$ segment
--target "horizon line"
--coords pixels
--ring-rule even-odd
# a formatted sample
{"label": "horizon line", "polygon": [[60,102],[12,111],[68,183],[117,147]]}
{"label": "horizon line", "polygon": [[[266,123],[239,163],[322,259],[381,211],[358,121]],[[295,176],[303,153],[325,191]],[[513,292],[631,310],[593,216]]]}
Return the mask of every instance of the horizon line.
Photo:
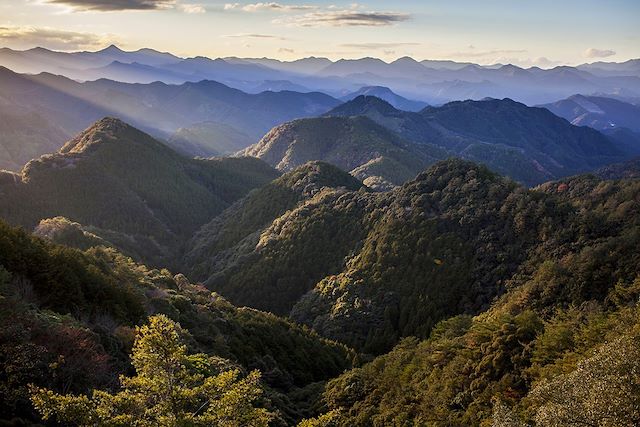
{"label": "horizon line", "polygon": [[115,43],[110,43],[108,46],[94,50],[57,50],[38,45],[30,48],[22,49],[16,49],[6,46],[0,47],[0,50],[10,50],[14,52],[27,52],[33,50],[40,49],[52,52],[67,54],[92,53],[97,53],[111,49],[115,49],[124,53],[134,53],[146,50],[150,50],[160,54],[170,55],[182,60],[201,58],[205,58],[211,60],[224,60],[228,59],[249,60],[268,60],[277,61],[281,63],[291,63],[308,59],[324,59],[334,63],[341,61],[358,61],[368,59],[376,60],[384,63],[388,65],[392,64],[403,59],[410,59],[420,64],[423,62],[448,62],[467,66],[474,65],[484,68],[500,66],[511,66],[525,70],[538,68],[549,70],[560,67],[576,67],[601,63],[612,64],[622,64],[627,62],[640,60],[640,57],[632,58],[620,61],[605,61],[601,60],[590,62],[583,62],[578,64],[560,63],[546,66],[535,65],[524,67],[510,63],[496,63],[482,64],[475,62],[462,60],[433,58],[417,59],[409,55],[404,55],[399,57],[394,60],[387,61],[381,58],[373,56],[365,56],[357,58],[342,58],[334,60],[324,56],[318,56],[312,55],[290,60],[284,60],[273,57],[264,56],[260,57],[221,56],[215,57],[210,57],[205,55],[183,56],[167,51],[159,50],[154,48],[146,47],[130,50],[126,50],[122,48]]}

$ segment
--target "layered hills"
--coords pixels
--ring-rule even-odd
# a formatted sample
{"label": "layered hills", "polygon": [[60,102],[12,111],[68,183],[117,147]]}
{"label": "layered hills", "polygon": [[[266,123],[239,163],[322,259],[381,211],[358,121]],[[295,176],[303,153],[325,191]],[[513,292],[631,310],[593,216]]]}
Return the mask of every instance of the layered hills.
{"label": "layered hills", "polygon": [[[324,334],[367,352],[382,353],[404,336],[427,336],[438,320],[460,313],[476,313],[488,307],[494,298],[505,292],[505,284],[530,263],[544,257],[544,251],[578,238],[573,234],[583,219],[562,196],[542,194],[538,191],[529,191],[481,167],[457,159],[439,163],[401,187],[385,193],[349,190],[349,176],[343,172],[341,179],[319,189],[317,185],[306,197],[274,197],[272,186],[257,190],[199,231],[189,245],[184,268],[197,278],[237,303],[291,316]],[[313,169],[316,181],[322,174],[340,175],[336,170],[322,164],[308,164],[276,180],[280,192],[292,195],[291,185]],[[253,213],[249,220],[242,220],[245,211]],[[272,201],[269,210],[262,208],[268,199]]]}
{"label": "layered hills", "polygon": [[453,102],[440,107],[428,107],[417,113],[399,111],[380,99],[369,97],[359,97],[336,108],[325,115],[347,117],[364,115],[416,145],[429,144],[441,147],[451,155],[485,164],[495,171],[528,185],[534,185],[548,180],[591,170],[600,166],[632,157],[637,154],[640,148],[629,144],[621,144],[591,129],[574,126],[545,109],[528,107],[508,99]]}
{"label": "layered hills", "polygon": [[427,103],[408,99],[395,93],[390,88],[379,86],[365,86],[356,91],[341,97],[341,100],[345,101],[349,101],[359,96],[374,96],[383,100],[389,103],[399,110],[408,111],[419,111],[427,107]]}
{"label": "layered hills", "polygon": [[5,118],[0,123],[0,146],[4,148],[0,155],[0,167],[14,169],[34,157],[57,150],[70,137],[105,116],[118,117],[158,138],[166,140],[178,151],[188,155],[209,157],[243,148],[256,141],[274,126],[291,119],[320,115],[340,103],[335,99],[322,93],[272,92],[249,94],[213,81],[203,81],[173,85],[157,82],[145,85],[124,83],[108,80],[79,83],[64,77],[50,74],[26,75],[17,74],[5,68],[0,68],[0,110]]}
{"label": "layered hills", "polygon": [[282,61],[266,58],[216,58],[198,57],[184,58],[150,49],[125,51],[113,45],[95,52],[57,52],[39,47],[23,51],[0,48],[0,64],[18,72],[36,74],[42,72],[64,75],[75,80],[89,81],[107,78],[132,83],[151,83],[159,81],[170,84],[214,80],[235,88],[250,92],[258,88],[309,88],[304,91],[320,91],[337,96],[357,91],[363,87],[386,87],[408,98],[431,104],[440,104],[458,99],[511,98],[530,104],[549,103],[579,93],[585,94],[604,93],[611,95],[622,92],[637,97],[640,92],[640,60],[634,59],[622,63],[602,62],[581,65],[577,67],[561,66],[545,69],[538,67],[523,68],[509,64],[480,65],[467,62],[428,60],[419,61],[410,57],[405,57],[389,62],[375,58],[341,59],[334,62],[326,58],[309,57],[291,61]]}
{"label": "layered hills", "polygon": [[359,178],[371,187],[386,189],[394,185],[400,185],[437,160],[445,158],[447,154],[444,150],[429,144],[416,145],[405,140],[401,137],[366,117],[325,117],[299,120],[283,124],[271,130],[261,141],[241,152],[244,155],[260,158],[281,171],[289,171],[309,161],[323,161],[335,165]]}
{"label": "layered hills", "polygon": [[[448,154],[469,143],[510,147],[528,155],[542,153],[569,169],[591,157],[603,162],[617,146],[593,129],[573,126],[543,109],[532,109],[508,100],[456,103],[415,113],[402,112],[378,99],[359,98],[328,116],[291,122],[268,147],[283,174],[255,158],[191,159],[117,119],[103,119],[70,141],[59,152],[30,161],[21,173],[0,173],[0,217],[45,237],[46,241],[0,222],[0,359],[8,367],[0,377],[1,413],[37,421],[28,402],[28,383],[64,392],[84,393],[93,388],[110,389],[116,376],[127,371],[133,328],[153,312],[166,314],[186,328],[188,348],[223,358],[219,365],[261,370],[267,391],[259,404],[278,413],[277,425],[291,425],[303,417],[323,412],[338,425],[481,425],[519,422],[539,426],[581,424],[600,425],[610,418],[635,424],[638,378],[640,227],[640,182],[634,179],[637,161],[611,165],[591,175],[570,176],[529,189],[483,165],[460,159],[437,161],[405,183],[378,193],[358,180],[363,146],[373,148],[398,172],[428,144]],[[119,252],[185,273],[179,276],[134,261]],[[312,159],[355,162],[333,165]],[[602,409],[601,397],[612,403]]]}
{"label": "layered hills", "polygon": [[190,282],[182,275],[173,275],[166,269],[158,270],[136,263],[114,250],[100,246],[84,251],[50,243],[0,221],[0,358],[4,370],[0,380],[0,421],[14,425],[36,423],[39,419],[29,401],[29,386],[47,387],[60,392],[86,393],[95,388],[111,389],[119,376],[131,370],[129,358],[136,326],[146,322],[146,317],[152,314],[163,314],[180,323],[185,332],[185,340],[190,352],[203,352],[215,356],[220,369],[239,368],[244,371],[260,369],[266,392],[259,404],[275,413],[274,426],[294,425],[299,419],[314,414],[322,382],[353,366],[354,352],[342,345],[324,339],[308,329],[270,314],[247,308],[236,308],[220,296]]}
{"label": "layered hills", "polygon": [[566,119],[574,125],[583,126],[588,126],[600,130],[611,130],[615,128],[626,128],[636,132],[640,132],[640,107],[623,101],[607,97],[595,96],[574,95],[566,99],[550,104],[542,105],[558,116]]}
{"label": "layered hills", "polygon": [[63,146],[59,152],[30,161],[15,180],[7,179],[1,186],[0,216],[11,223],[33,228],[41,219],[62,216],[87,226],[96,227],[96,233],[118,246],[134,248],[141,259],[156,263],[168,256],[190,234],[252,189],[264,185],[279,174],[260,160],[245,158],[234,158],[211,160],[194,160],[183,156],[157,140],[117,119],[106,118],[97,122]]}

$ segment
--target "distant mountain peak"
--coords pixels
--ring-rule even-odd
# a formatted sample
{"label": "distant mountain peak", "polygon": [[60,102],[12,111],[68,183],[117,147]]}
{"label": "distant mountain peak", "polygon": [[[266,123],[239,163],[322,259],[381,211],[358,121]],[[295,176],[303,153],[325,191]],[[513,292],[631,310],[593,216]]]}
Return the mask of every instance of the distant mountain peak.
{"label": "distant mountain peak", "polygon": [[399,58],[392,62],[393,63],[405,63],[418,64],[420,63],[413,58],[409,56],[404,56],[400,58]]}
{"label": "distant mountain peak", "polygon": [[391,114],[399,111],[389,103],[380,98],[375,96],[360,95],[355,98],[331,110],[324,115],[329,116],[348,116],[363,115],[372,110],[377,111],[383,114]]}
{"label": "distant mountain peak", "polygon": [[114,44],[112,44],[107,47],[97,52],[108,53],[119,53],[124,52],[124,51]]}

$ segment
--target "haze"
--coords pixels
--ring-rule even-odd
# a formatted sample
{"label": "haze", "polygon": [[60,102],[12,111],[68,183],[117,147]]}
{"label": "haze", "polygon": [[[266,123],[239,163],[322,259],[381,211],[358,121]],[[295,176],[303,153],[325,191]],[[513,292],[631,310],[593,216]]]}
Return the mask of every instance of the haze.
{"label": "haze", "polygon": [[389,61],[406,55],[420,59],[448,59],[484,64],[505,63],[546,68],[564,64],[572,65],[601,60],[621,62],[638,56],[640,43],[640,3],[632,0],[598,1],[522,1],[506,0],[410,1],[396,2],[370,1],[366,3],[303,1],[258,2],[161,0],[5,0],[0,5],[0,45],[16,49],[26,49],[38,46],[64,51],[95,50],[114,43],[127,50],[149,47],[183,56],[238,57],[266,57],[288,60],[311,56],[322,56],[335,60],[341,58],[377,57]]}

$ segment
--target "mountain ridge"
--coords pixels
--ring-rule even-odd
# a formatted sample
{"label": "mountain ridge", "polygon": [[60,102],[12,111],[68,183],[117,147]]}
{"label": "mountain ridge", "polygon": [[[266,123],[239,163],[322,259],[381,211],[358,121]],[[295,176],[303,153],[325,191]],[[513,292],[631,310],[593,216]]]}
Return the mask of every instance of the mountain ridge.
{"label": "mountain ridge", "polygon": [[255,187],[265,184],[278,176],[277,172],[257,159],[244,159],[194,160],[180,154],[148,135],[117,119],[107,117],[97,122],[64,146],[59,152],[32,160],[23,167],[20,181],[0,186],[3,197],[0,203],[0,216],[12,223],[32,228],[42,219],[62,216],[85,225],[109,231],[109,237],[101,236],[118,246],[111,237],[128,241],[133,239],[139,253],[147,253],[143,260],[156,264],[164,261],[191,232]]}

